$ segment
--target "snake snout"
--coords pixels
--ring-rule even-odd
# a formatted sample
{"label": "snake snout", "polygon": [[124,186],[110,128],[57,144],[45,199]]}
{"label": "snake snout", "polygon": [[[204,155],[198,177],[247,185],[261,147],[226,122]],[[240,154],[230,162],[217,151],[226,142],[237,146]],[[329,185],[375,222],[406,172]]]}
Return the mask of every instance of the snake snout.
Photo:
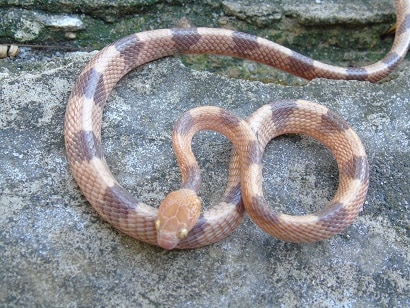
{"label": "snake snout", "polygon": [[175,234],[171,233],[163,232],[159,231],[157,234],[157,242],[160,247],[167,250],[171,250],[175,248],[178,244],[180,240]]}

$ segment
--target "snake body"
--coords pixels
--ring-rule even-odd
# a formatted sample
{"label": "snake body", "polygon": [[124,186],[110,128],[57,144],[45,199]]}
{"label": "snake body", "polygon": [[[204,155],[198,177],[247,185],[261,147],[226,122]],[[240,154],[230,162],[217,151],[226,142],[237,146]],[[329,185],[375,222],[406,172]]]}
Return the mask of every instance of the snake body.
{"label": "snake body", "polygon": [[[359,139],[345,121],[325,107],[303,101],[286,101],[264,106],[252,115],[246,122],[226,111],[213,107],[203,107],[189,111],[179,121],[173,135],[175,152],[182,171],[183,182],[180,190],[169,194],[158,209],[147,205],[133,197],[119,184],[111,173],[104,158],[101,142],[102,111],[108,96],[119,80],[130,71],[146,63],[160,58],[177,54],[218,54],[244,58],[267,64],[307,79],[319,78],[377,81],[391,73],[407,53],[410,41],[410,0],[396,0],[397,22],[397,31],[391,51],[381,60],[369,66],[350,68],[344,68],[325,64],[311,59],[265,39],[244,33],[222,29],[202,28],[166,29],[143,32],[128,36],[106,47],[95,56],[84,69],[74,87],[67,106],[65,124],[65,139],[67,155],[74,177],[86,198],[101,216],[119,230],[139,240],[168,249],[177,248],[193,248],[211,244],[229,235],[242,221],[245,209],[253,221],[270,234],[284,240],[295,242],[310,242],[327,238],[339,232],[352,222],[361,209],[366,195],[368,183],[368,166],[365,152]],[[261,158],[265,145],[272,138],[283,133],[299,133],[309,135],[326,145],[335,157],[339,168],[339,187],[334,198],[324,209],[314,214],[302,216],[290,216],[276,212],[266,204],[262,194]],[[214,129],[224,134],[233,142],[236,152],[232,157],[227,188],[218,206],[199,214],[200,208],[196,194],[200,181],[199,168],[190,149],[190,138],[200,129]],[[181,205],[182,200],[192,202],[190,206]]]}

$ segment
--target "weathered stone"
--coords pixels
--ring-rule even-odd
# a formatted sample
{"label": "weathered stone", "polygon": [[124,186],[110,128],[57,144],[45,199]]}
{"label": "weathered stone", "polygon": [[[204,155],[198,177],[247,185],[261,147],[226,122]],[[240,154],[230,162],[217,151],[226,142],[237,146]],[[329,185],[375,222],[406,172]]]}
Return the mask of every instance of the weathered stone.
{"label": "weathered stone", "polygon": [[299,23],[308,26],[340,25],[347,24],[352,26],[355,25],[371,24],[389,21],[395,13],[392,1],[388,0],[370,1],[366,0],[348,1],[339,2],[337,1],[329,1],[317,0],[314,2],[310,0],[297,0],[295,1],[283,1],[283,8],[286,15],[296,17]]}
{"label": "weathered stone", "polygon": [[38,11],[34,11],[23,9],[10,9],[8,10],[0,10],[2,17],[0,24],[0,35],[12,37],[19,42],[26,42],[35,41],[48,36],[60,37],[61,40],[61,33],[69,33],[85,29],[85,26],[82,20],[77,16],[49,14],[42,13]]}
{"label": "weathered stone", "polygon": [[248,1],[222,1],[223,9],[225,14],[233,16],[246,21],[250,23],[254,24],[259,27],[265,27],[271,25],[272,23],[280,21],[283,15],[283,11],[281,7],[277,4],[273,3],[263,3],[263,4],[253,1]]}

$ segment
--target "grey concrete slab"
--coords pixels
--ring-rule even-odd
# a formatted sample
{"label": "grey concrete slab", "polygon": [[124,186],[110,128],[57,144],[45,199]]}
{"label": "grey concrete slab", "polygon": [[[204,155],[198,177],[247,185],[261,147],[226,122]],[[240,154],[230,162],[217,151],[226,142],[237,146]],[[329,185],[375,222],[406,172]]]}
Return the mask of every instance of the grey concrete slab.
{"label": "grey concrete slab", "polygon": [[[149,205],[157,206],[166,194],[179,186],[180,176],[172,151],[170,136],[173,124],[182,112],[199,105],[219,105],[245,117],[264,104],[278,99],[301,98],[321,103],[343,116],[357,132],[366,147],[370,165],[370,189],[364,209],[352,226],[333,238],[316,244],[290,244],[275,239],[264,233],[248,219],[228,238],[211,246],[189,251],[166,251],[135,240],[118,232],[100,218],[84,198],[73,179],[65,156],[63,126],[65,108],[71,88],[91,54],[77,53],[38,66],[32,71],[27,70],[17,73],[0,70],[0,306],[224,306],[410,306],[409,202],[410,198],[409,119],[409,64],[405,63],[387,82],[379,83],[315,80],[304,86],[294,87],[231,79],[205,72],[198,72],[184,67],[178,59],[171,58],[149,64],[125,77],[114,90],[105,111],[103,126],[103,144],[109,166],[122,185]],[[337,189],[337,167],[331,155],[317,142],[303,136],[285,136],[274,140],[269,146],[264,159],[264,190],[271,205],[292,214],[308,213],[323,207]],[[224,189],[231,145],[224,138],[212,133],[204,133],[194,139],[194,150],[204,171],[201,196],[207,206],[217,202]]]}

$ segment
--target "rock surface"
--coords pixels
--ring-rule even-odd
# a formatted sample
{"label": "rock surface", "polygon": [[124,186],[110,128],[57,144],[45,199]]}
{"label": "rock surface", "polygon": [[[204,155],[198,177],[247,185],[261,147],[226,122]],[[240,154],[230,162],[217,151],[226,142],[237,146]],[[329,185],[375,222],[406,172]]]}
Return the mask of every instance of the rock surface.
{"label": "rock surface", "polygon": [[[361,64],[365,58],[371,63],[382,54],[385,54],[391,43],[385,40],[380,40],[380,35],[386,31],[394,21],[395,16],[394,7],[391,0],[366,1],[326,1],[296,0],[282,1],[260,0],[256,1],[240,0],[223,1],[219,0],[195,1],[141,0],[113,1],[108,0],[80,1],[55,0],[41,1],[18,0],[14,1],[0,0],[0,43],[11,43],[23,45],[50,46],[70,47],[79,50],[89,50],[100,49],[109,43],[131,33],[154,29],[186,26],[209,27],[222,27],[239,30],[270,39],[319,59],[329,59],[332,63],[355,64],[345,62],[357,60],[351,54],[345,55],[346,50],[351,51],[353,45],[356,50],[361,50]],[[207,69],[217,66],[210,64]],[[321,51],[313,53],[318,47]]]}
{"label": "rock surface", "polygon": [[[365,146],[370,164],[370,187],[364,210],[352,226],[333,238],[316,244],[291,244],[279,241],[264,233],[248,219],[228,238],[211,246],[191,251],[164,251],[119,233],[101,219],[83,197],[72,177],[65,155],[63,135],[64,111],[70,91],[81,70],[93,54],[74,53],[36,65],[36,69],[16,72],[3,68],[0,72],[0,290],[0,305],[13,306],[226,306],[410,306],[410,278],[409,178],[410,168],[409,125],[410,102],[410,65],[407,61],[388,81],[378,84],[359,82],[315,80],[304,86],[292,87],[231,79],[210,73],[191,70],[172,58],[149,64],[125,77],[114,90],[105,111],[103,126],[103,145],[108,163],[119,182],[146,203],[157,206],[166,194],[179,186],[180,177],[172,151],[170,136],[173,124],[182,112],[199,105],[218,105],[246,117],[259,107],[274,100],[290,98],[301,98],[321,103],[342,115],[357,132]],[[337,190],[337,167],[331,155],[319,144],[306,137],[286,136],[274,140],[268,148],[264,161],[264,189],[270,204],[290,214],[308,213],[322,208]],[[214,133],[202,133],[194,141],[194,150],[204,171],[201,196],[206,206],[216,203],[224,188],[230,151],[229,142]],[[2,59],[0,65],[10,63],[11,59]]]}

